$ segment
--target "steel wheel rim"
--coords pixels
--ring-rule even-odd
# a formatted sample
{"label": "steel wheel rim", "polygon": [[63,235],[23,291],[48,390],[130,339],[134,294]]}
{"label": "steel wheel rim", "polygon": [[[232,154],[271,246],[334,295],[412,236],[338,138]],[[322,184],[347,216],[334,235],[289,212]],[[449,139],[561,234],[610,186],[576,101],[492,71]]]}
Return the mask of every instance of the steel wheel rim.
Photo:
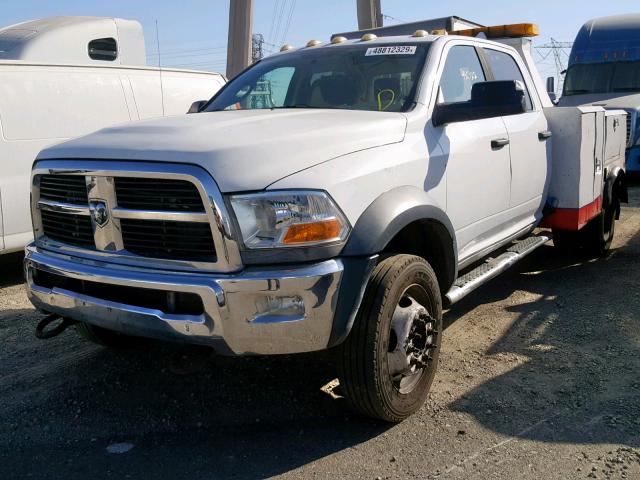
{"label": "steel wheel rim", "polygon": [[387,366],[390,379],[395,389],[402,394],[408,394],[412,392],[423,376],[432,367],[434,351],[437,347],[437,324],[426,306],[430,303],[426,290],[418,284],[412,284],[404,290],[398,301],[390,323],[389,341],[387,348]]}

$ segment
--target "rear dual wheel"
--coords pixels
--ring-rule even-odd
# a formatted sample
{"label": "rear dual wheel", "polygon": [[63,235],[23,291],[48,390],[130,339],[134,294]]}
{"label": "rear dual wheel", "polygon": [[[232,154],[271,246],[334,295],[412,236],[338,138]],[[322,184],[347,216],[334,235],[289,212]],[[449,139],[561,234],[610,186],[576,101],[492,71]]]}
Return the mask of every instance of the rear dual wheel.
{"label": "rear dual wheel", "polygon": [[442,311],[441,296],[436,276],[430,265],[420,257],[401,254],[384,259],[375,269],[369,282],[361,307],[349,336],[340,348],[340,378],[346,397],[354,409],[369,416],[391,422],[399,422],[418,410],[425,402],[436,371],[442,328]]}
{"label": "rear dual wheel", "polygon": [[567,253],[578,253],[583,252],[589,255],[604,256],[610,249],[615,233],[615,222],[620,206],[619,201],[616,198],[608,207],[604,208],[598,216],[594,218],[580,231],[566,231],[554,230],[553,233],[554,246],[561,251]]}

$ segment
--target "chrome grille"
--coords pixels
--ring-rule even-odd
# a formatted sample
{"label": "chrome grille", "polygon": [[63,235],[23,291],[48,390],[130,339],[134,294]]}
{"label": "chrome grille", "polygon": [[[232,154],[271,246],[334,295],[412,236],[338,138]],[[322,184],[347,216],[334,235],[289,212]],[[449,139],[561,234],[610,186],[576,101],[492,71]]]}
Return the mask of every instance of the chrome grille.
{"label": "chrome grille", "polygon": [[72,204],[81,204],[86,206],[88,202],[87,190],[85,177],[68,175],[42,175],[40,178],[40,198]]}
{"label": "chrome grille", "polygon": [[204,212],[204,207],[199,193],[195,185],[187,181],[149,178],[121,178],[115,178],[115,183],[117,202],[119,207],[131,209],[150,210]]}
{"label": "chrome grille", "polygon": [[91,160],[42,160],[36,163],[32,175],[32,212],[37,246],[76,256],[126,265],[194,271],[231,272],[241,270],[242,263],[237,242],[233,239],[231,223],[224,200],[216,184],[206,171],[193,165],[162,163]]}
{"label": "chrome grille", "polygon": [[94,238],[91,221],[89,216],[85,216],[73,214],[56,212],[42,209],[41,213],[42,225],[46,236],[54,240],[71,245],[87,248],[95,248]]}
{"label": "chrome grille", "polygon": [[208,223],[193,223],[157,220],[145,220],[121,219],[122,235],[125,249],[132,253],[148,257],[172,259],[176,258],[201,261],[216,262],[216,257],[215,249],[210,227]]}

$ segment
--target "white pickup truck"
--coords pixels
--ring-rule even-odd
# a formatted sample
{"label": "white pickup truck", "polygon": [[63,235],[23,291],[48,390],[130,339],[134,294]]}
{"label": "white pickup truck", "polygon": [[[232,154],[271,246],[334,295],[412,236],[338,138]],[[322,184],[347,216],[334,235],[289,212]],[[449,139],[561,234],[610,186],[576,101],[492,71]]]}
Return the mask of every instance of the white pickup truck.
{"label": "white pickup truck", "polygon": [[[110,128],[42,151],[32,172],[32,214],[36,241],[26,248],[25,268],[31,302],[49,315],[40,325],[39,336],[51,336],[73,323],[85,337],[102,344],[116,344],[131,335],[209,345],[228,354],[284,354],[336,348],[344,394],[358,411],[389,421],[400,421],[422,406],[434,377],[442,338],[442,310],[549,240],[551,235],[532,234],[544,218],[561,234],[564,248],[583,247],[602,254],[609,247],[620,200],[624,202],[624,112],[552,107],[524,44],[530,25],[498,29],[505,41],[492,41],[474,35],[496,36],[490,28],[450,36],[419,31],[409,35],[379,38],[370,33],[355,41],[335,36],[328,45],[313,41],[299,51],[284,46],[283,52],[260,61],[232,80],[196,114]],[[561,158],[554,158],[556,139]],[[53,330],[44,327],[61,319]],[[607,130],[606,145],[600,125]]]}

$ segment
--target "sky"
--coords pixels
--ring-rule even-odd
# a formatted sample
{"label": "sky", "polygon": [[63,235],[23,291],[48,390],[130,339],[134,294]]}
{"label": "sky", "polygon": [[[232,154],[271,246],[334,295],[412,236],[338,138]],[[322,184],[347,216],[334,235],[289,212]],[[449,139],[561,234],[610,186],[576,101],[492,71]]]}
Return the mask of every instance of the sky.
{"label": "sky", "polygon": [[[229,0],[109,0],[0,0],[0,25],[8,25],[27,20],[57,15],[85,15],[118,17],[138,20],[142,23],[145,33],[148,63],[157,64],[156,20],[163,66],[219,71],[225,72]],[[483,2],[476,0],[381,0],[385,24],[455,15],[486,25],[531,22],[539,24],[541,35],[534,40],[534,45],[541,46],[553,39],[566,42],[572,41],[581,25],[588,19],[601,16],[640,12],[640,4],[635,0],[487,0]],[[284,42],[302,47],[309,39],[328,40],[332,33],[357,29],[356,0],[254,0],[253,32],[264,34],[266,51],[278,49]],[[551,50],[537,49],[535,55],[542,77],[552,75],[557,71]]]}

